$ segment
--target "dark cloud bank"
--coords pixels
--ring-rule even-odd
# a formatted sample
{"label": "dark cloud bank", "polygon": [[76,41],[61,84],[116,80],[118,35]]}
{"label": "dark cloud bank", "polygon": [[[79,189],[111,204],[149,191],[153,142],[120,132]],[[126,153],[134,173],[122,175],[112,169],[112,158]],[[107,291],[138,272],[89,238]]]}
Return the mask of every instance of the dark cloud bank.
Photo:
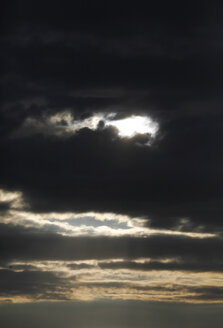
{"label": "dark cloud bank", "polygon": [[[30,295],[37,299],[42,295],[47,299],[63,299],[70,282],[50,272],[32,271],[31,265],[18,273],[9,267],[11,261],[61,260],[103,260],[99,268],[115,270],[126,269],[140,271],[163,270],[193,272],[222,273],[222,226],[223,205],[222,198],[223,170],[222,142],[223,138],[222,93],[223,82],[222,65],[222,5],[216,1],[159,1],[149,4],[147,8],[121,4],[117,5],[94,2],[75,3],[72,8],[65,3],[45,1],[43,7],[39,2],[9,1],[3,7],[0,43],[1,47],[0,159],[0,188],[9,191],[21,191],[30,212],[110,212],[147,217],[147,227],[192,232],[211,232],[216,236],[202,239],[160,234],[146,238],[120,237],[67,237],[57,234],[3,224],[0,231],[0,282],[0,295],[10,299],[15,295]],[[100,327],[107,323],[107,327],[173,327],[220,327],[221,317],[221,305],[194,305],[124,302],[92,303],[2,305],[0,311],[4,327],[35,327],[88,327]],[[149,116],[159,124],[159,131],[151,146],[145,146],[145,137],[138,135],[131,139],[121,139],[117,137],[117,129],[100,125],[95,131],[85,128],[66,136],[54,134],[53,129],[68,125],[64,120],[47,130],[44,126],[46,118],[69,111],[76,120],[82,121],[98,112],[115,113],[117,118],[127,117],[133,114]],[[194,289],[197,298],[222,301],[222,287],[200,286],[200,291]],[[6,217],[11,205],[7,200],[0,204],[0,216]],[[143,264],[130,261],[142,257],[150,257],[153,261]],[[174,257],[174,262],[164,264],[159,260]],[[27,129],[27,123],[34,119],[35,124]],[[108,261],[123,258],[119,263]]]}
{"label": "dark cloud bank", "polygon": [[0,243],[1,247],[1,258],[3,262],[19,259],[22,260],[69,260],[110,259],[119,259],[120,257],[126,259],[148,258],[159,259],[174,258],[184,260],[185,269],[187,261],[190,261],[193,269],[193,264],[199,268],[199,261],[201,264],[201,271],[203,271],[202,264],[207,268],[213,266],[213,272],[217,262],[219,265],[218,270],[222,270],[221,254],[223,241],[222,238],[207,238],[201,239],[186,237],[164,235],[160,234],[145,238],[123,237],[71,237],[63,236],[53,233],[45,233],[38,230],[34,231],[27,229],[25,231],[21,228],[6,227],[2,224],[1,229],[2,230]]}

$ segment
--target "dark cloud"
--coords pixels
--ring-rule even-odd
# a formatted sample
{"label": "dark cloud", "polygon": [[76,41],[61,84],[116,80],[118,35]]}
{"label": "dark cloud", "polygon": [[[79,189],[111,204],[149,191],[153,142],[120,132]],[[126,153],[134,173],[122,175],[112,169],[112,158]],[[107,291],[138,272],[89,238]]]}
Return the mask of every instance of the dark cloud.
{"label": "dark cloud", "polygon": [[0,272],[0,296],[2,297],[25,296],[30,298],[41,299],[62,299],[66,299],[66,295],[62,295],[68,285],[65,279],[57,277],[54,273],[50,272],[36,271],[27,271],[15,272],[10,270],[2,269]]}
{"label": "dark cloud", "polygon": [[79,263],[81,264],[75,263],[71,263],[73,264],[68,264],[67,267],[73,270],[87,269],[91,269],[95,268],[95,265],[91,265],[86,263]]}
{"label": "dark cloud", "polygon": [[[11,227],[8,225],[1,225],[0,253],[2,261],[23,260],[76,260],[99,259],[117,259],[121,258],[128,259],[136,259],[142,257],[150,257],[155,259],[178,258],[184,261],[192,263],[192,266],[197,272],[200,264],[200,270],[203,271],[202,264],[208,261],[211,265],[213,262],[213,271],[216,271],[217,264],[219,263],[219,271],[222,267],[222,262],[218,260],[221,258],[222,238],[206,238],[200,239],[181,236],[165,235],[160,234],[145,238],[123,237],[68,237],[59,235],[55,233],[47,233],[32,229],[24,229],[20,227]],[[185,268],[188,265],[184,264]]]}
{"label": "dark cloud", "polygon": [[0,213],[3,214],[10,209],[10,204],[7,202],[1,202],[0,205]]}
{"label": "dark cloud", "polygon": [[196,296],[195,294],[195,299],[200,300],[220,301],[222,300],[223,294],[223,288],[221,287],[210,286],[207,286],[203,287],[198,287],[192,288],[192,291],[196,292],[198,295]]}
{"label": "dark cloud", "polygon": [[[169,234],[159,234],[144,238],[124,237],[69,237],[54,233],[51,225],[48,232],[1,223],[0,238],[0,294],[11,301],[14,296],[26,295],[31,298],[64,299],[64,293],[69,287],[69,281],[58,276],[53,272],[42,272],[29,262],[36,260],[104,260],[99,265],[99,269],[158,270],[204,272],[222,272],[222,201],[223,167],[222,144],[223,137],[222,96],[222,37],[223,27],[222,20],[223,6],[218,2],[198,1],[155,1],[144,6],[100,2],[76,1],[69,5],[59,1],[41,3],[36,1],[7,1],[1,11],[2,28],[0,38],[1,53],[0,148],[0,189],[22,192],[26,208],[31,212],[110,212],[146,218],[145,227],[169,230]],[[95,131],[85,128],[74,134],[63,135],[61,131],[69,125],[64,119],[54,125],[45,124],[48,117],[65,111],[70,112],[74,119],[82,121],[98,112],[115,113],[115,117],[120,119],[133,114],[149,116],[159,124],[159,131],[151,146],[146,145],[151,136],[137,135],[131,140],[118,138],[116,129],[107,126],[101,121]],[[182,308],[179,303],[174,309],[173,314],[163,321],[159,310],[154,327],[176,327],[218,327],[220,312],[216,306],[216,319],[208,315],[205,308]],[[125,319],[122,323],[114,321],[119,318],[116,306],[97,315],[94,327],[101,327],[101,319],[116,326],[148,326],[154,311],[148,311],[146,304],[140,312],[135,302],[127,305],[124,311]],[[222,302],[222,289],[217,286],[184,287],[187,293],[194,293],[194,301]],[[15,325],[25,327],[35,324],[35,320],[30,324],[29,311],[24,322],[18,309],[9,308],[1,321],[8,327]],[[67,309],[68,325],[86,326],[83,319],[88,317],[92,326],[92,307],[74,303],[74,307],[89,314],[74,320],[73,310]],[[173,234],[173,230],[192,232],[214,232],[216,237],[199,239]],[[13,202],[3,200],[0,204],[0,214],[5,221]],[[82,263],[65,263],[69,269],[94,269],[93,265]],[[107,288],[117,288],[124,286],[122,282],[108,282]],[[151,257],[151,263],[135,263],[130,260]],[[59,326],[55,312],[51,322],[54,327]],[[162,263],[158,260],[172,258],[174,262]],[[38,305],[41,316],[46,317],[45,310]],[[168,309],[165,305],[161,312],[167,317]],[[15,319],[9,316],[10,311],[16,312]],[[32,319],[37,315],[30,308]],[[108,259],[123,259],[114,263]],[[22,260],[27,264],[11,263]],[[37,317],[38,326],[44,326]],[[208,306],[209,315],[214,310]]]}
{"label": "dark cloud", "polygon": [[154,294],[154,292],[158,292],[160,296],[158,298],[163,296],[173,300],[172,293],[178,294],[178,299],[182,301],[188,301],[189,297],[194,301],[198,300],[203,301],[222,301],[223,291],[222,287],[210,286],[206,286],[202,287],[198,286],[186,286],[179,284],[161,284],[157,285],[139,284],[133,282],[129,283],[120,281],[102,282],[80,282],[74,285],[75,277],[58,277],[54,272],[32,271],[23,270],[19,272],[3,269],[0,270],[1,284],[1,291],[0,296],[9,299],[17,296],[28,297],[28,299],[37,301],[42,299],[55,300],[68,300],[72,297],[70,291],[77,291],[81,289],[96,290],[100,289],[109,292],[117,294],[117,290],[124,289],[128,295],[128,291],[141,292],[148,296]]}
{"label": "dark cloud", "polygon": [[[122,288],[127,289],[131,289],[144,292],[149,294],[155,292],[164,292],[164,296],[168,294],[170,300],[171,298],[171,293],[177,292],[182,293],[180,296],[182,301],[186,301],[193,297],[194,297],[194,300],[207,301],[217,301],[221,302],[223,299],[223,288],[221,287],[210,286],[200,287],[176,285],[148,285],[141,285],[132,283],[114,282],[110,282],[108,283],[98,283],[84,284],[80,283],[80,286],[84,286],[89,288],[93,287],[100,288],[104,288],[108,290],[111,288],[118,289]],[[189,293],[193,293],[193,295],[186,295]]]}
{"label": "dark cloud", "polygon": [[38,271],[38,269],[35,265],[31,264],[8,264],[8,267],[7,265],[6,269],[14,271]]}
{"label": "dark cloud", "polygon": [[222,132],[220,119],[200,118],[180,119],[160,127],[160,133],[165,135],[162,140],[150,147],[140,147],[131,142],[115,139],[115,132],[111,129],[99,130],[95,132],[87,129],[80,130],[76,135],[68,138],[49,137],[38,135],[25,138],[7,140],[0,145],[4,157],[1,164],[2,184],[6,188],[22,190],[27,201],[35,211],[90,211],[128,213],[132,215],[144,215],[151,219],[154,226],[175,227],[179,225],[178,219],[187,218],[191,223],[189,229],[199,227],[218,231],[222,228],[221,183],[223,178],[221,173],[222,161],[220,146]]}
{"label": "dark cloud", "polygon": [[154,261],[143,263],[127,261],[107,262],[100,262],[99,265],[102,269],[111,269],[115,270],[124,269],[134,270],[147,271],[156,270],[160,271],[164,270],[173,271],[180,271],[203,272],[223,272],[223,263],[203,262],[205,263],[199,262],[194,262],[192,258],[191,261],[174,261],[165,263],[158,261]]}

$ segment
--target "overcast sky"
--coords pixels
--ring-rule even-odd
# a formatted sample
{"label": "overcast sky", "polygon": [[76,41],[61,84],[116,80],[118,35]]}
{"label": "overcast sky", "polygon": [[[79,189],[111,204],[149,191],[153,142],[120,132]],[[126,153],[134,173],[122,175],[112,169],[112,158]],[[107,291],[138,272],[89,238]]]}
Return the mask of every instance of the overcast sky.
{"label": "overcast sky", "polygon": [[15,1],[7,1],[1,12],[2,25],[0,39],[1,53],[0,154],[0,314],[4,316],[5,327],[30,327],[30,322],[36,321],[36,327],[135,327],[167,328],[186,327],[220,327],[223,297],[223,225],[222,221],[223,209],[223,157],[222,153],[223,129],[222,95],[223,79],[222,63],[223,47],[223,6],[217,1],[164,1],[148,2],[146,7],[124,3],[89,1],[75,1],[69,4],[65,1]]}

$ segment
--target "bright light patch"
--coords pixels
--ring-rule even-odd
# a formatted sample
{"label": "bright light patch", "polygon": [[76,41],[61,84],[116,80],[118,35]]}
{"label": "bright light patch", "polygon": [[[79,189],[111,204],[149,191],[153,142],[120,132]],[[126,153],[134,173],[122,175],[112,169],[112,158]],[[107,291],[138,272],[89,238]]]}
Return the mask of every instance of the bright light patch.
{"label": "bright light patch", "polygon": [[45,116],[41,119],[31,118],[27,118],[22,127],[15,132],[13,136],[26,136],[35,133],[39,133],[61,137],[68,137],[85,128],[95,131],[100,127],[100,129],[108,127],[115,127],[117,130],[117,137],[124,138],[132,138],[138,134],[147,136],[150,141],[144,145],[150,145],[152,140],[154,139],[159,128],[158,122],[153,121],[149,116],[134,115],[121,119],[116,119],[118,113],[113,112],[109,113],[98,112],[84,119],[76,118],[74,116],[69,110],[49,116]]}
{"label": "bright light patch", "polygon": [[148,134],[152,136],[150,137],[154,137],[158,130],[158,124],[150,119],[149,117],[141,116],[136,116],[132,116],[124,119],[119,120],[115,120],[107,122],[106,123],[107,126],[113,126],[117,128],[118,129],[118,133],[120,137],[126,137],[130,138],[133,137],[138,134]]}

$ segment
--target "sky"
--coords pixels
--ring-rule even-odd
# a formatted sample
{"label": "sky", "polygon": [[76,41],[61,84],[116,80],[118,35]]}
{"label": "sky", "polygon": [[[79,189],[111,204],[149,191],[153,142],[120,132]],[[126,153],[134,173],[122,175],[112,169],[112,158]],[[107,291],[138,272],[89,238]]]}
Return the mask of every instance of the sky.
{"label": "sky", "polygon": [[223,222],[223,170],[222,142],[223,136],[222,88],[223,84],[222,58],[223,52],[223,5],[218,1],[151,1],[146,5],[96,1],[14,1],[4,3],[1,13],[0,144],[0,315],[5,327],[90,327],[112,328],[117,327],[183,328],[220,327],[223,318]]}

